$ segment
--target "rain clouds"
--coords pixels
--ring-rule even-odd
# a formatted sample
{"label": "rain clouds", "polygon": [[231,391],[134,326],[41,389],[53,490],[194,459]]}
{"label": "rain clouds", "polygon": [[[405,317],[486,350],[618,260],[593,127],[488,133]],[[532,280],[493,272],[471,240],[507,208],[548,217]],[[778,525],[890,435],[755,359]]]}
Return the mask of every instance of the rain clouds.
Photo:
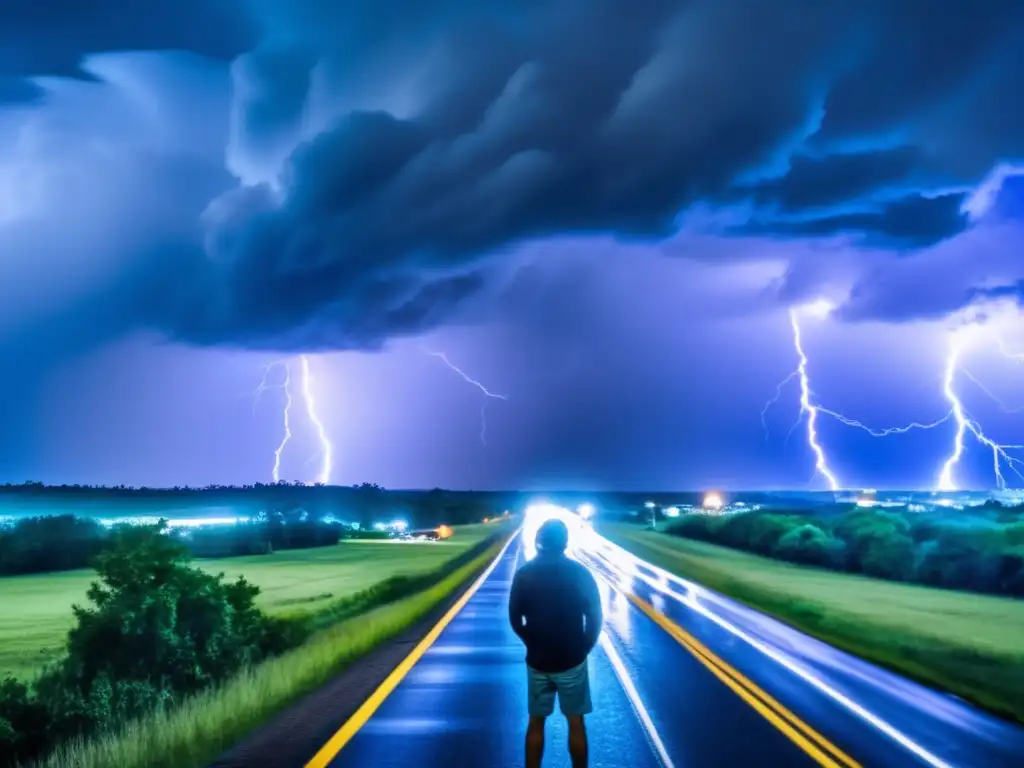
{"label": "rain clouds", "polygon": [[[974,192],[996,165],[1024,157],[1024,105],[1014,90],[1024,78],[1024,5],[1014,1],[928,3],[924,0],[627,2],[620,0],[479,3],[433,2],[291,3],[266,1],[249,5],[177,3],[162,10],[160,30],[129,14],[109,29],[91,18],[57,32],[40,11],[18,2],[0,13],[0,27],[36,43],[0,64],[0,134],[21,137],[7,164],[42,190],[26,212],[0,213],[0,243],[15,261],[39,250],[30,222],[64,216],[90,236],[67,230],[65,250],[80,242],[76,261],[104,260],[90,292],[78,293],[83,311],[106,291],[123,298],[109,313],[111,331],[146,326],[191,343],[263,347],[375,347],[395,335],[413,334],[473,312],[509,274],[507,255],[538,239],[597,236],[658,244],[674,236],[693,210],[711,211],[719,236],[750,241],[757,238],[831,240],[864,253],[864,269],[854,275],[845,317],[905,320],[953,311],[985,292],[1013,293],[1024,271],[1012,256],[1019,231],[1000,208],[976,218],[966,214]],[[57,161],[38,141],[45,128],[53,137],[71,136],[64,165],[92,180],[67,191],[43,183]],[[88,215],[96,203],[90,185],[119,191],[125,225],[99,230]],[[779,296],[812,292],[830,280],[830,268],[793,266]],[[946,282],[939,291],[906,292],[924,278]],[[104,118],[95,109],[102,98],[121,111]],[[982,258],[969,263],[971,243],[983,243]],[[37,281],[39,300],[61,294]],[[175,54],[117,53],[169,49]]]}

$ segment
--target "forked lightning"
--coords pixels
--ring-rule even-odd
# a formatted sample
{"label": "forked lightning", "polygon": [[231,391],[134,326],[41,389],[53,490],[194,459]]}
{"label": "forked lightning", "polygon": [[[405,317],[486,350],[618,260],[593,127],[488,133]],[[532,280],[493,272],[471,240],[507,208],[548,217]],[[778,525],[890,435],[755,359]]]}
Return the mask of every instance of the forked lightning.
{"label": "forked lightning", "polygon": [[[778,384],[774,395],[765,405],[760,415],[767,439],[768,431],[766,418],[768,410],[778,402],[786,386],[795,379],[800,387],[800,415],[794,428],[806,420],[806,442],[815,459],[815,472],[825,480],[831,490],[836,491],[843,487],[831,466],[822,444],[818,430],[820,416],[827,416],[846,426],[859,429],[874,437],[885,437],[909,432],[916,429],[931,430],[949,421],[956,425],[952,451],[943,464],[936,482],[936,491],[958,491],[954,473],[965,451],[965,438],[968,433],[992,452],[994,475],[998,489],[1006,488],[1005,468],[1011,471],[1024,483],[1024,460],[1012,454],[1024,450],[1024,445],[1007,445],[998,443],[988,437],[977,420],[972,418],[964,406],[956,387],[957,373],[961,374],[973,382],[1005,411],[1010,412],[1021,409],[1010,409],[961,365],[964,337],[963,330],[952,333],[944,371],[942,392],[951,409],[940,418],[931,422],[914,422],[901,426],[885,428],[875,428],[818,404],[810,382],[809,361],[803,343],[801,316],[826,317],[833,307],[826,302],[817,302],[808,306],[792,308],[789,313],[794,348],[798,362],[797,368]],[[1011,353],[1000,338],[996,337],[999,350],[1004,357],[1015,362],[1024,362],[1024,354]]]}

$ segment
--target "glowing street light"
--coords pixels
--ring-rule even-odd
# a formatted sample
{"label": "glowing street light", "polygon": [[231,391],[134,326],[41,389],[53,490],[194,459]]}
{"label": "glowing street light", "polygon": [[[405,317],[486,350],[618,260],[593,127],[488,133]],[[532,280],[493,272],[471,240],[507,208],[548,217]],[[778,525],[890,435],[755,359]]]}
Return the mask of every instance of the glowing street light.
{"label": "glowing street light", "polygon": [[577,513],[584,519],[589,519],[595,514],[596,510],[593,504],[589,503],[582,503],[577,508]]}
{"label": "glowing street light", "polygon": [[679,517],[680,513],[680,509],[676,506],[669,506],[665,511],[665,515],[670,518],[675,518]]}

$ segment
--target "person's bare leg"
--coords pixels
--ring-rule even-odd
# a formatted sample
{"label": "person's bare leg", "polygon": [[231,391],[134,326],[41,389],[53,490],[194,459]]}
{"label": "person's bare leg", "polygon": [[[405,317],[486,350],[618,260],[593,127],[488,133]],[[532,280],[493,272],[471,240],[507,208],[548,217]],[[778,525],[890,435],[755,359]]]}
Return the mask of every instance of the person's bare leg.
{"label": "person's bare leg", "polygon": [[576,716],[567,716],[569,739],[569,746],[572,768],[588,768],[588,744],[583,715]]}
{"label": "person's bare leg", "polygon": [[545,717],[530,716],[526,736],[526,743],[525,747],[526,755],[526,768],[541,768],[541,763],[543,754],[545,737]]}

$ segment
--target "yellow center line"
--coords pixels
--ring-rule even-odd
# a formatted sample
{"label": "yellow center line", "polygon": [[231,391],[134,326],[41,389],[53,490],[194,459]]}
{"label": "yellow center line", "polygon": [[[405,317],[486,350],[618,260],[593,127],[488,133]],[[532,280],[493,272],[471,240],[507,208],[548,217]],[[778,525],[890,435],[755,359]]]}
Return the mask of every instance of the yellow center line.
{"label": "yellow center line", "polygon": [[[686,649],[725,685],[824,768],[862,768],[859,764],[751,681],[716,655],[680,626],[645,601],[629,592],[624,593],[631,602]],[[374,714],[434,643],[491,574],[515,538],[513,533],[489,566],[452,606],[430,631],[357,710],[333,735],[304,768],[326,768]]]}
{"label": "yellow center line", "polygon": [[517,533],[513,533],[488,567],[451,607],[430,631],[389,675],[349,719],[339,728],[310,761],[306,763],[305,768],[326,768],[373,715],[429,649],[487,579],[505,554]]}
{"label": "yellow center line", "polygon": [[818,763],[826,768],[861,768],[858,763],[737,670],[728,664],[681,627],[644,600],[626,591],[627,598],[646,615],[691,653],[722,682]]}

